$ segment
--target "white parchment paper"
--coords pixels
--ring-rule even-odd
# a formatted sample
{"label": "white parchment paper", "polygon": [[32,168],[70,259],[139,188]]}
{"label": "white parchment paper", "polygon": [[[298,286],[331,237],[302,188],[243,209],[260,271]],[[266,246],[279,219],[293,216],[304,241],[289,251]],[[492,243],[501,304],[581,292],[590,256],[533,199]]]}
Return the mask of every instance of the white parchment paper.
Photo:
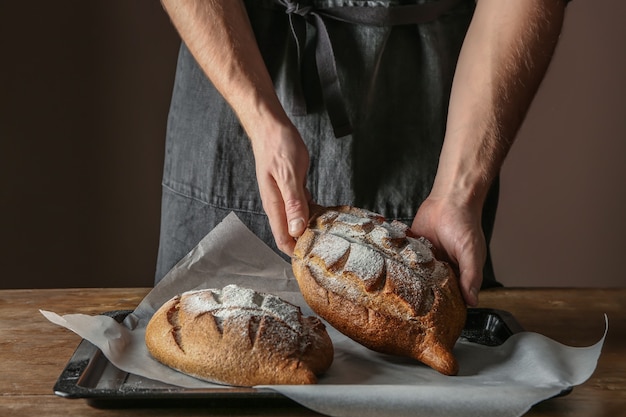
{"label": "white parchment paper", "polygon": [[[592,346],[583,348],[565,346],[542,335],[530,332],[516,334],[499,347],[487,347],[459,340],[454,352],[460,362],[460,374],[453,377],[444,376],[414,361],[372,352],[327,326],[335,348],[335,357],[332,366],[316,385],[300,386],[273,386],[269,387],[316,411],[333,416],[417,416],[510,417],[523,415],[532,405],[554,396],[571,387],[584,383],[594,372],[605,337]],[[229,388],[198,380],[168,368],[151,358],[144,343],[145,327],[154,311],[173,296],[192,289],[217,288],[233,283],[259,291],[272,293],[301,307],[305,315],[313,314],[302,298],[289,264],[277,255],[250,231],[232,212],[228,217],[204,238],[186,257],[182,259],[121,324],[109,317],[72,314],[62,316],[42,310],[43,315],[54,323],[67,328],[99,347],[112,364],[126,372],[186,388]]]}

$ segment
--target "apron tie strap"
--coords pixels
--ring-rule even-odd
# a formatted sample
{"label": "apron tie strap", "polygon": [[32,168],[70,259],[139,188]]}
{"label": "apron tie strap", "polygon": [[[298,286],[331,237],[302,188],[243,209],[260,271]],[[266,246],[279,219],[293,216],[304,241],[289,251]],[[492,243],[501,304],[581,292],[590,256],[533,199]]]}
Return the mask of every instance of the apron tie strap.
{"label": "apron tie strap", "polygon": [[[314,7],[310,0],[276,0],[280,5],[284,6],[288,15],[291,32],[295,42],[299,70],[301,66],[301,61],[306,40],[306,23],[314,25],[317,32],[315,51],[315,56],[322,94],[333,129],[335,137],[346,136],[352,132],[352,128],[343,99],[333,47],[326,26],[324,19],[329,19],[354,24],[359,24],[375,26],[389,26],[425,23],[436,19],[456,6],[464,0],[441,0],[434,2],[419,4],[384,7],[353,6],[339,7]],[[292,111],[296,114],[306,114],[306,102],[302,88],[302,81],[298,79],[296,83],[296,87]],[[296,76],[300,78],[300,70]]]}

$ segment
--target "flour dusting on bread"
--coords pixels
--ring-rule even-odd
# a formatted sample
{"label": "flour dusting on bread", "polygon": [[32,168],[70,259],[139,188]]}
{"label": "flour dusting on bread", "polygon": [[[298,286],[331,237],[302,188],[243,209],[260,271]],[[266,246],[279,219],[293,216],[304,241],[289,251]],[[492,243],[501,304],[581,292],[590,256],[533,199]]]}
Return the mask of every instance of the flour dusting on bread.
{"label": "flour dusting on bread", "polygon": [[378,351],[413,357],[446,374],[456,374],[458,366],[451,349],[465,324],[466,308],[460,292],[457,279],[449,265],[436,259],[429,240],[414,235],[408,226],[398,221],[389,222],[381,215],[370,211],[348,206],[320,207],[314,210],[308,226],[297,242],[292,260],[293,269],[305,299],[314,311],[343,333],[366,346]]}
{"label": "flour dusting on bread", "polygon": [[229,285],[221,289],[207,289],[186,292],[169,300],[153,316],[146,329],[146,345],[154,358],[166,365],[197,378],[228,385],[247,386],[266,384],[310,384],[317,382],[317,376],[329,367],[333,359],[333,347],[323,323],[316,317],[304,317],[299,307],[289,303],[274,295],[262,293],[234,285]]}

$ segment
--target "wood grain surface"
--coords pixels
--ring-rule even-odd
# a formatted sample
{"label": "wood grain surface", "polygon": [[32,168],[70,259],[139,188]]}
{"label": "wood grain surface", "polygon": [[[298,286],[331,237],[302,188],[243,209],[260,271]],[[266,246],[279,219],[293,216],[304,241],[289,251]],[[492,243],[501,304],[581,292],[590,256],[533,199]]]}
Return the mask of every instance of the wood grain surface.
{"label": "wood grain surface", "polygon": [[[109,288],[95,289],[0,290],[0,417],[45,415],[49,417],[64,416],[222,416],[226,415],[245,416],[310,416],[318,414],[299,406],[286,404],[271,408],[242,404],[213,404],[209,407],[105,410],[92,407],[83,400],[69,400],[53,395],[53,386],[80,341],[79,337],[69,331],[50,323],[39,313],[39,309],[49,310],[60,314],[75,313],[94,314],[114,310],[133,309],[148,292],[150,288]],[[514,288],[482,291],[480,306],[501,309],[511,312],[526,330],[538,332],[570,346],[587,346],[599,340],[604,328],[604,313],[609,316],[609,330],[598,366],[593,376],[567,396],[546,401],[533,407],[526,415],[531,417],[574,416],[587,417],[626,416],[626,289],[520,289]]]}

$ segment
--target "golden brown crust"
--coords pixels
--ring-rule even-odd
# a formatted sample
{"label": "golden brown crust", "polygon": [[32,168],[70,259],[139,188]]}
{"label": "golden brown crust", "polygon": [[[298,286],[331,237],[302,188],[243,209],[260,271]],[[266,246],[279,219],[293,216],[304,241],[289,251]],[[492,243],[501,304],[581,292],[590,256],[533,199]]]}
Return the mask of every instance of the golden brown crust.
{"label": "golden brown crust", "polygon": [[408,226],[395,222],[388,223],[381,215],[349,206],[316,209],[304,234],[298,239],[292,260],[293,270],[305,299],[313,310],[340,331],[363,345],[380,352],[412,357],[447,375],[458,374],[458,364],[452,353],[452,349],[465,323],[466,309],[455,275],[448,265],[435,259],[429,241],[413,236]]}
{"label": "golden brown crust", "polygon": [[249,386],[271,384],[311,384],[317,382],[316,375],[325,371],[333,361],[333,349],[331,341],[322,322],[315,317],[303,317],[299,308],[273,295],[259,293],[230,284],[222,290],[202,290],[185,293],[166,302],[154,315],[147,326],[145,340],[149,351],[154,358],[168,366],[195,377],[222,384],[241,386]]}

